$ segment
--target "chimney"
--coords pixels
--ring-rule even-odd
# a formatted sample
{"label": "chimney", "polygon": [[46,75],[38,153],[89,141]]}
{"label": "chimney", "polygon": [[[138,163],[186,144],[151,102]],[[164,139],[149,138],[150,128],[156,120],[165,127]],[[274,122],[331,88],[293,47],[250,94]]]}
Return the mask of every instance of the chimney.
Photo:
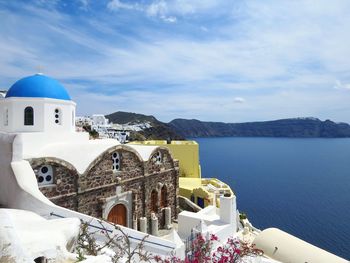
{"label": "chimney", "polygon": [[237,227],[236,216],[236,199],[235,195],[224,194],[226,195],[220,197],[220,210],[219,214],[220,216],[220,220],[225,223],[233,225],[234,230],[235,232]]}

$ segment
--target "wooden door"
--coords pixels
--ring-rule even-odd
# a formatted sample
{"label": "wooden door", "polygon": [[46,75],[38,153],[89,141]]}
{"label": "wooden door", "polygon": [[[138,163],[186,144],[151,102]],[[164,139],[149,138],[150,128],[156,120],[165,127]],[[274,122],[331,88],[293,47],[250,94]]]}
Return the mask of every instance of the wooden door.
{"label": "wooden door", "polygon": [[108,215],[107,221],[124,226],[127,226],[127,211],[126,207],[122,204],[118,204],[112,208]]}

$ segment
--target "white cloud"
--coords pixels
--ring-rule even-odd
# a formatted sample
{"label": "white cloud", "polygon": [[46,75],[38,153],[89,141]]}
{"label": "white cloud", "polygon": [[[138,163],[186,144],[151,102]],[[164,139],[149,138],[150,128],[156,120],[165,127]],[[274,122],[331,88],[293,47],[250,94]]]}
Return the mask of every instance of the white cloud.
{"label": "white cloud", "polygon": [[337,80],[336,81],[336,82],[334,86],[335,89],[344,90],[349,90],[350,92],[350,83],[342,83],[341,81]]}
{"label": "white cloud", "polygon": [[114,11],[121,9],[134,10],[140,10],[142,9],[140,5],[136,3],[137,4],[133,4],[125,3],[119,0],[110,0],[112,1],[108,2],[107,7],[109,10]]}
{"label": "white cloud", "polygon": [[[93,31],[75,22],[73,18],[53,10],[27,8],[25,15],[26,23],[19,27],[17,21],[23,20],[19,13],[1,11],[5,27],[0,27],[0,49],[5,51],[0,53],[1,86],[6,87],[4,80],[34,73],[36,65],[43,65],[45,73],[67,82],[73,92],[81,110],[88,112],[92,109],[107,113],[119,109],[136,111],[157,115],[163,119],[181,117],[211,120],[235,121],[304,116],[312,116],[330,118],[341,121],[350,121],[349,109],[350,93],[333,92],[331,88],[350,89],[349,61],[350,47],[350,35],[345,33],[350,31],[349,2],[322,2],[314,8],[306,2],[274,2],[271,6],[260,1],[249,1],[230,21],[227,15],[224,22],[209,25],[205,23],[209,15],[205,14],[197,24],[177,23],[179,30],[174,33],[144,25],[138,28],[133,24],[139,13],[123,24],[110,14],[102,13],[99,20],[88,19]],[[151,16],[170,23],[181,21],[182,16],[210,12],[215,13],[214,1],[156,1],[148,5],[116,0],[109,2],[111,10],[137,10]],[[136,34],[130,36],[117,30],[122,26],[126,28],[131,25]],[[88,84],[71,85],[74,80],[85,80]],[[86,90],[92,87],[99,87],[90,94]],[[211,30],[201,33],[200,27],[204,32],[207,25]],[[93,34],[94,29],[99,31],[99,37]],[[195,36],[202,33],[205,39]],[[145,92],[135,93],[139,88]],[[335,79],[343,80],[334,84]],[[89,101],[84,97],[89,95]]]}
{"label": "white cloud", "polygon": [[240,97],[235,97],[233,101],[235,102],[233,103],[245,103],[246,101],[244,98]]}
{"label": "white cloud", "polygon": [[132,4],[123,2],[119,0],[112,0],[107,4],[107,8],[112,11],[122,10],[123,9],[128,10],[132,10],[146,13],[148,16],[157,17],[163,21],[169,23],[174,23],[178,20],[177,19],[176,17],[171,15],[167,15],[167,11],[168,7],[167,3],[163,1],[161,1],[154,3],[148,4],[150,5],[136,3]]}
{"label": "white cloud", "polygon": [[147,14],[150,16],[165,16],[165,15],[168,11],[168,4],[164,1],[161,0],[161,1],[154,2],[149,5],[146,9]]}
{"label": "white cloud", "polygon": [[156,0],[149,6],[148,13],[151,15],[182,15],[182,16],[201,13],[206,12],[221,11],[217,9],[224,6],[233,6],[233,4],[227,4],[227,1],[221,0],[190,0],[192,1],[184,0]]}
{"label": "white cloud", "polygon": [[184,0],[155,0],[149,4],[141,3],[134,3],[132,4],[124,2],[120,0],[112,0],[107,4],[107,8],[112,11],[115,11],[123,9],[130,10],[140,11],[151,17],[157,17],[165,22],[173,23],[177,21],[177,16],[187,16],[196,14],[211,13],[215,10],[215,12],[220,13],[223,11],[227,12],[227,6],[234,6],[231,4],[227,4],[227,2],[223,0],[194,0],[190,1]]}
{"label": "white cloud", "polygon": [[173,16],[168,16],[170,17],[161,17],[161,18],[164,22],[175,23],[177,22],[177,18]]}

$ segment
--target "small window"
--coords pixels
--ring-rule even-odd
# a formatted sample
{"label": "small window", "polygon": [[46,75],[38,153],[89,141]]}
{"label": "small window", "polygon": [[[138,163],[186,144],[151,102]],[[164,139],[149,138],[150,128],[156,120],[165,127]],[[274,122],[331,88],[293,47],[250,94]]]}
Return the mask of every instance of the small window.
{"label": "small window", "polygon": [[75,113],[74,115],[74,110],[72,110],[72,125],[74,128],[75,122],[75,117],[74,119]]}
{"label": "small window", "polygon": [[36,177],[37,175],[37,179],[39,186],[42,185],[54,184],[53,183],[53,170],[52,166],[48,165],[43,165],[45,166],[41,166],[37,172]]}
{"label": "small window", "polygon": [[26,107],[24,111],[24,125],[29,126],[35,125],[34,124],[34,111],[32,107]]}
{"label": "small window", "polygon": [[153,212],[157,212],[157,206],[158,198],[158,194],[156,190],[152,190],[151,195],[151,211]]}
{"label": "small window", "polygon": [[60,125],[61,125],[61,110],[57,108],[54,110],[54,120],[55,124]]}
{"label": "small window", "polygon": [[113,172],[120,171],[120,156],[118,152],[114,152],[112,155],[112,162],[113,160],[112,168]]}
{"label": "small window", "polygon": [[158,151],[158,152],[154,154],[152,158],[153,162],[157,164],[161,164],[162,160],[162,156],[160,151]]}
{"label": "small window", "polygon": [[8,110],[6,107],[4,114],[4,126],[8,126]]}

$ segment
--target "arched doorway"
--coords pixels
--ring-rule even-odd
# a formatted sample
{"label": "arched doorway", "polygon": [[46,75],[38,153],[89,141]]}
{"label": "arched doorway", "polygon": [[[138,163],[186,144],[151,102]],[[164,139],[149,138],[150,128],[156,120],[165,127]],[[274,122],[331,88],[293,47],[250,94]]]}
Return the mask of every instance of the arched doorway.
{"label": "arched doorway", "polygon": [[160,206],[163,208],[168,206],[167,193],[167,189],[165,185],[163,185],[163,187],[161,189],[161,193]]}
{"label": "arched doorway", "polygon": [[156,190],[152,190],[151,195],[151,212],[153,212],[157,213],[158,207],[158,194]]}
{"label": "arched doorway", "polygon": [[111,209],[108,215],[107,220],[110,222],[124,226],[127,226],[127,211],[126,207],[122,204],[117,204]]}

